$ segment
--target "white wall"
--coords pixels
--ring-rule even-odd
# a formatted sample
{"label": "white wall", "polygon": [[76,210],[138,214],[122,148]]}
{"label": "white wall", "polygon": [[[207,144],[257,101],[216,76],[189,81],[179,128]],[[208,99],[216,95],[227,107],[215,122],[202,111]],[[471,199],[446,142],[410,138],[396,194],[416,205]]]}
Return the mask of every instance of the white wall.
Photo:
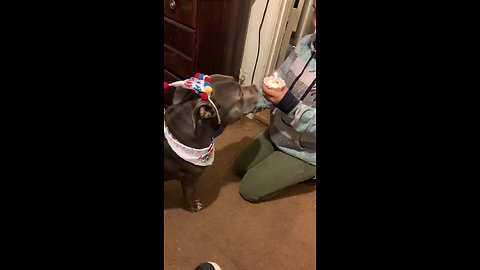
{"label": "white wall", "polygon": [[[289,14],[290,8],[293,4],[293,0],[270,0],[262,28],[261,34],[260,51],[257,66],[253,83],[259,86],[265,76],[269,76],[275,68],[277,57],[280,50],[281,43]],[[259,28],[265,8],[267,0],[255,0],[250,12],[250,18],[247,33],[246,42],[242,64],[240,78],[243,84],[251,84],[252,76],[258,49],[258,34]]]}

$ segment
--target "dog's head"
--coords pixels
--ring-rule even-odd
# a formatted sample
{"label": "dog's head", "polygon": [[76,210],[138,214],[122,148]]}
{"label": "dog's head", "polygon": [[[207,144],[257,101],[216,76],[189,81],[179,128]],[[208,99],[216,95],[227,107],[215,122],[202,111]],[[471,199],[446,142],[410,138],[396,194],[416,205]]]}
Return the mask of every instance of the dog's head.
{"label": "dog's head", "polygon": [[[237,121],[247,114],[253,111],[259,100],[259,93],[255,85],[246,86],[242,86],[230,76],[216,74],[210,76],[212,91],[211,99],[217,108],[221,119],[221,124],[225,126],[233,123]],[[179,103],[188,100],[195,100],[197,103],[193,112],[194,122],[210,119],[212,118],[217,119],[217,113],[213,105],[207,100],[202,100],[191,90],[181,88],[177,88],[174,97],[173,104]]]}

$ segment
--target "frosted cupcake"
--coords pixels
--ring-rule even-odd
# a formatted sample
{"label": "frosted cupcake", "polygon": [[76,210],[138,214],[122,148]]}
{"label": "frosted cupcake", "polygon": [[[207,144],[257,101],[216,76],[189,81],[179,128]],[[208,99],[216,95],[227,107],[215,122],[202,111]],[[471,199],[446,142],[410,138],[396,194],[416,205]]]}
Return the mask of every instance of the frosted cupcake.
{"label": "frosted cupcake", "polygon": [[263,81],[264,85],[269,88],[277,91],[281,91],[285,86],[285,82],[281,77],[280,79],[275,71],[274,76],[265,77]]}

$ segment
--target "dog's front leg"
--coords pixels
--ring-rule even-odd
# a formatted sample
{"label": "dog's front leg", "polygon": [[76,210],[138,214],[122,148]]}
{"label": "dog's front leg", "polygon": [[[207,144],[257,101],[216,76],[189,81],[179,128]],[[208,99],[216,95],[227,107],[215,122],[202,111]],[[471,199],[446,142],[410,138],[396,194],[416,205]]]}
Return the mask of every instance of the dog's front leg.
{"label": "dog's front leg", "polygon": [[197,199],[194,199],[194,193],[196,189],[198,181],[198,179],[193,179],[189,178],[191,179],[186,179],[182,181],[181,181],[184,199],[185,201],[185,205],[186,209],[192,212],[196,212],[200,210],[204,207],[202,203]]}

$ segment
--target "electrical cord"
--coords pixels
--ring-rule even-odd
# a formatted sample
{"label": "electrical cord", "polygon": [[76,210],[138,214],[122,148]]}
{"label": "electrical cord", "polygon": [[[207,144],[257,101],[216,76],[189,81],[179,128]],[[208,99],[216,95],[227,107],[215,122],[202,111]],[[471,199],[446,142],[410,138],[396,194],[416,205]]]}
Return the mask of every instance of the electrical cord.
{"label": "electrical cord", "polygon": [[267,0],[267,1],[264,12],[263,14],[261,23],[259,27],[258,38],[258,43],[257,54],[255,63],[253,71],[251,80],[251,84],[253,84],[254,76],[255,74],[258,61],[259,53],[260,49],[260,45],[261,31],[263,24],[266,12],[268,8],[269,2],[269,0]]}

